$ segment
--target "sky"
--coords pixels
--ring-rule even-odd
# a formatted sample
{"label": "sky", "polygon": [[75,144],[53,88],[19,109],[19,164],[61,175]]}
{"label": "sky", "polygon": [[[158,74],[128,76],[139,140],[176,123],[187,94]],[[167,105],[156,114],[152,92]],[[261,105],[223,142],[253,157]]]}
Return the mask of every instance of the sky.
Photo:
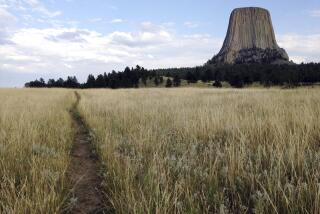
{"label": "sky", "polygon": [[290,59],[297,63],[306,62],[320,62],[320,0],[301,1],[295,0],[270,0],[266,1],[232,0],[136,0],[132,1],[124,0],[0,0],[0,87],[22,87],[24,83],[41,77],[45,79],[72,76],[77,76],[80,82],[86,81],[87,75],[122,70],[127,66],[132,67],[138,64],[148,69],[157,68],[182,67],[201,65],[218,53],[222,45],[227,30],[230,14],[233,9],[240,7],[258,6],[268,9],[271,14],[278,44],[288,52]]}

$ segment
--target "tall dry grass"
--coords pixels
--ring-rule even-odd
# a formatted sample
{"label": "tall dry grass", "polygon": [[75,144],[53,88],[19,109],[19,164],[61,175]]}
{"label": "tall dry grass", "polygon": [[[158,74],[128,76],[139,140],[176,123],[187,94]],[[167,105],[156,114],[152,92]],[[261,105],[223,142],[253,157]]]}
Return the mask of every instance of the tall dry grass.
{"label": "tall dry grass", "polygon": [[75,99],[73,92],[65,90],[49,90],[27,89],[16,90],[10,89],[1,89],[0,92],[0,213],[58,213],[61,206],[66,195],[64,188],[65,178],[65,173],[69,160],[69,152],[72,141],[72,131],[71,120],[68,111]]}
{"label": "tall dry grass", "polygon": [[182,89],[147,89],[145,90],[99,90],[81,91],[80,111],[96,135],[96,142],[107,171],[104,176],[108,195],[118,213],[295,213],[320,213],[320,89],[281,90],[277,89],[261,90],[256,89],[238,90]]}

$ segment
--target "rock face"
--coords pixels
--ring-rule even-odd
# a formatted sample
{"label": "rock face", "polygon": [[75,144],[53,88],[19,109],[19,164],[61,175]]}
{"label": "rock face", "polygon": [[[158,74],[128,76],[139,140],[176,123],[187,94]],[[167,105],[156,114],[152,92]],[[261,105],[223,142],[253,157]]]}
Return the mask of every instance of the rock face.
{"label": "rock face", "polygon": [[218,55],[214,56],[212,60],[209,61],[210,64],[223,63],[235,64],[248,63],[284,63],[288,62],[289,58],[285,50],[280,48],[277,44],[273,28],[270,14],[267,10],[262,8],[249,7],[247,8],[240,8],[233,10],[230,18],[228,30],[223,46]]}

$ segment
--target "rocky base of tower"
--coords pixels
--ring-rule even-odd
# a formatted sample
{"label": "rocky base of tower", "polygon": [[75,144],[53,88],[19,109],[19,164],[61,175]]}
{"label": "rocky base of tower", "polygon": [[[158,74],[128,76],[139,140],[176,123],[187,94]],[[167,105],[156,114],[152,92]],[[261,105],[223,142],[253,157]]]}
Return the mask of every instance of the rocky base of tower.
{"label": "rocky base of tower", "polygon": [[212,58],[213,59],[209,60],[208,64],[227,64],[225,63],[232,61],[233,63],[231,64],[285,64],[283,63],[288,64],[289,62],[289,58],[285,50],[281,48],[273,49],[268,49],[253,48],[249,49],[243,49],[239,51],[230,51],[227,53],[220,53]]}

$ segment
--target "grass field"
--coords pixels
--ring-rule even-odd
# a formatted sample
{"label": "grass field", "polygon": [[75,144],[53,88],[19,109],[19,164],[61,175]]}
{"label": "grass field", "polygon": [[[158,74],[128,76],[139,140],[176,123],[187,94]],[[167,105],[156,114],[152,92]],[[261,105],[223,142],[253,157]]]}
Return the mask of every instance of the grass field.
{"label": "grass field", "polygon": [[70,116],[68,111],[75,99],[72,91],[60,90],[27,90],[1,89],[0,92],[0,213],[57,213],[60,209],[67,194],[65,190],[65,172],[68,166],[69,158],[69,152],[72,140],[72,129]]}
{"label": "grass field", "polygon": [[291,90],[269,89],[246,89],[242,90],[226,89],[219,90],[205,89],[182,88],[180,89],[99,90],[81,91],[80,111],[95,135],[99,152],[105,165],[105,184],[108,196],[118,213],[271,213],[320,213],[320,89],[299,89]]}
{"label": "grass field", "polygon": [[[320,213],[320,88],[304,88],[287,90],[277,89],[210,89],[201,88],[155,89],[102,90],[78,90],[80,97],[79,112],[89,127],[104,167],[102,171],[106,195],[117,213],[291,213]],[[76,100],[73,90],[41,89],[0,89],[0,213],[59,213],[68,202],[69,193],[67,182],[66,171],[70,163],[70,151],[75,134],[69,110]]]}

